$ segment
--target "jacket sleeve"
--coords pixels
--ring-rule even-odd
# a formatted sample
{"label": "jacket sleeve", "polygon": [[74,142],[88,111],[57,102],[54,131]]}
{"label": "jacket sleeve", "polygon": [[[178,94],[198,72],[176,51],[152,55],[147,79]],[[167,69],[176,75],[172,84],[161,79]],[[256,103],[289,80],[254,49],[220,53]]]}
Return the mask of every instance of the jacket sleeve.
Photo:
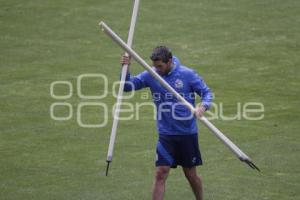
{"label": "jacket sleeve", "polygon": [[131,76],[129,72],[126,76],[126,82],[124,86],[124,91],[126,92],[134,90],[139,90],[143,88],[148,87],[146,79],[147,74],[146,72],[142,72],[136,76]]}
{"label": "jacket sleeve", "polygon": [[192,90],[198,94],[201,98],[201,103],[206,109],[206,110],[210,108],[211,107],[211,103],[213,99],[213,97],[212,93],[210,89],[206,84],[201,76],[200,76],[194,71],[193,71],[191,80],[191,84]]}

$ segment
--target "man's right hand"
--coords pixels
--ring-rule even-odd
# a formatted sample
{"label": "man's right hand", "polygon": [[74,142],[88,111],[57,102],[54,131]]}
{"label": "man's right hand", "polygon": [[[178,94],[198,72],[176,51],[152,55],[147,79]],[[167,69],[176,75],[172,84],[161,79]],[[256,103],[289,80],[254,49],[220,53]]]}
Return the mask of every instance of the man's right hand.
{"label": "man's right hand", "polygon": [[131,63],[131,57],[129,56],[123,55],[121,58],[120,62],[122,66],[126,64],[129,66]]}

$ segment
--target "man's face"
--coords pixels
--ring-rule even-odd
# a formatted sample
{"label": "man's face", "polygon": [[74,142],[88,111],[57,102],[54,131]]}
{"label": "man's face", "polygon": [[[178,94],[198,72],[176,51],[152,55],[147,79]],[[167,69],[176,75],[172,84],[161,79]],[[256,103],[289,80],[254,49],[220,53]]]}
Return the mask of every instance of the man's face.
{"label": "man's face", "polygon": [[158,74],[162,76],[168,74],[170,72],[172,64],[172,59],[168,59],[170,60],[166,63],[164,63],[164,62],[160,60],[156,61],[153,61],[153,65],[155,68]]}

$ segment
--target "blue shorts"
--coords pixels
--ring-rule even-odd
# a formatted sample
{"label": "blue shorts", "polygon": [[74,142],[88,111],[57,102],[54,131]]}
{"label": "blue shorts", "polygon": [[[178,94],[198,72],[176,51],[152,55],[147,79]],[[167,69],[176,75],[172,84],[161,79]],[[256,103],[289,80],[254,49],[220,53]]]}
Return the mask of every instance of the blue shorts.
{"label": "blue shorts", "polygon": [[175,168],[179,165],[186,168],[190,168],[195,166],[202,165],[202,161],[198,141],[198,134],[193,134],[189,135],[160,135],[157,143],[156,154],[156,166],[170,166],[171,168]]}

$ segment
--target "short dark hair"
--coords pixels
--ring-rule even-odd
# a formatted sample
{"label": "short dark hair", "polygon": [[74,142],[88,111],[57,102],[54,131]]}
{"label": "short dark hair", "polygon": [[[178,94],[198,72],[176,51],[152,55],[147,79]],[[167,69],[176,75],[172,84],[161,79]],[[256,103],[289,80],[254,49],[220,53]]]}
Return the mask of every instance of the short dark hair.
{"label": "short dark hair", "polygon": [[165,46],[158,46],[154,48],[150,57],[151,60],[153,61],[157,61],[161,60],[162,62],[166,63],[172,58],[172,54],[169,48]]}

